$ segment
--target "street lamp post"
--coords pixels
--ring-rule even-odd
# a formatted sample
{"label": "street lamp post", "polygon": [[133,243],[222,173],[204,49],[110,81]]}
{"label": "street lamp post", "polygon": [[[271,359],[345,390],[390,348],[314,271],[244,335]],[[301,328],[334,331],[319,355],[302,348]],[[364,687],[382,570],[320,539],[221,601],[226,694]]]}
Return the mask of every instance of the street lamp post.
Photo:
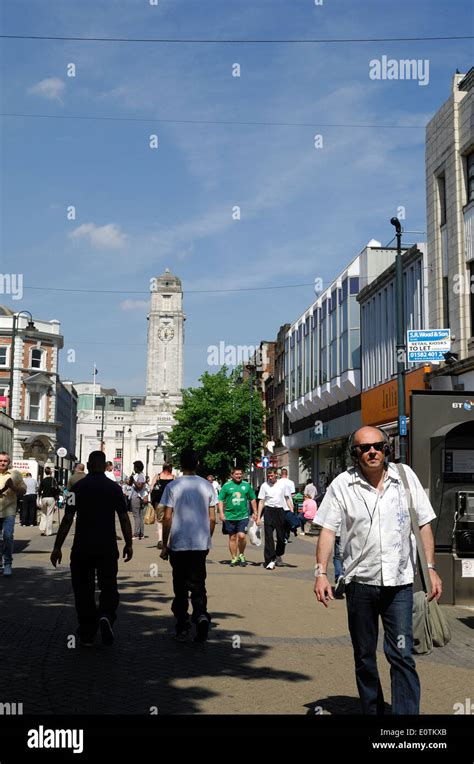
{"label": "street lamp post", "polygon": [[397,360],[398,425],[399,439],[400,462],[406,464],[407,458],[406,409],[405,396],[405,369],[406,355],[404,311],[403,278],[403,268],[401,248],[401,223],[397,217],[393,217],[390,222],[396,228],[397,249],[395,275],[397,340],[396,344]]}
{"label": "street lamp post", "polygon": [[31,312],[25,310],[13,314],[12,333],[11,349],[10,368],[9,395],[9,414],[13,419],[13,396],[14,374],[14,364],[15,342],[17,331],[17,319],[22,315],[26,314],[29,318],[27,326],[25,330],[25,336],[27,331],[36,332],[38,331],[34,324]]}

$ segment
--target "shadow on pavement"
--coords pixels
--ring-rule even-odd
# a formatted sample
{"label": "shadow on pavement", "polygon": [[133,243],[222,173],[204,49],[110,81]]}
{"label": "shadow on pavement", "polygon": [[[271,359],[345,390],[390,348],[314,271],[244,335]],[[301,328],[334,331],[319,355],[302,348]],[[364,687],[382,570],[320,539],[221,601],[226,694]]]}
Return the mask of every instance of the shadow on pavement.
{"label": "shadow on pavement", "polygon": [[[23,702],[24,714],[202,714],[202,701],[222,694],[222,713],[243,713],[246,704],[236,696],[251,691],[251,685],[245,690],[236,680],[274,680],[278,682],[294,682],[308,680],[307,675],[288,670],[277,670],[261,662],[272,647],[254,644],[254,634],[239,629],[238,635],[222,627],[231,613],[212,613],[213,623],[207,644],[179,643],[174,641],[174,619],[170,612],[171,598],[163,589],[169,590],[169,582],[119,566],[120,603],[117,622],[114,627],[116,638],[113,647],[104,647],[98,638],[93,648],[81,648],[75,637],[77,625],[66,552],[60,569],[50,571],[40,567],[23,567],[18,557],[12,577],[7,580],[0,578],[0,657],[2,664],[0,675],[0,702]],[[19,541],[16,552],[24,545]],[[228,682],[235,678],[235,686]]]}

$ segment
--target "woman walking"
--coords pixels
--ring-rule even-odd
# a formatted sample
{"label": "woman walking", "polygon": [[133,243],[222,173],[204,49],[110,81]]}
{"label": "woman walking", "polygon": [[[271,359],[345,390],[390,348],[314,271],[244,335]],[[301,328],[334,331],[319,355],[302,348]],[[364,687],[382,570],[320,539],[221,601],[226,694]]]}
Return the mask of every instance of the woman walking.
{"label": "woman walking", "polygon": [[155,510],[158,539],[157,548],[162,550],[163,544],[162,545],[163,532],[162,523],[164,510],[163,508],[159,509],[160,501],[165,488],[168,484],[174,480],[171,464],[164,464],[161,472],[154,476],[151,485],[151,501]]}
{"label": "woman walking", "polygon": [[144,518],[148,497],[148,493],[146,487],[146,479],[143,472],[144,466],[140,460],[133,463],[133,473],[128,482],[131,487],[130,497],[131,509],[134,520],[134,532],[133,539],[140,540],[145,537],[144,530]]}

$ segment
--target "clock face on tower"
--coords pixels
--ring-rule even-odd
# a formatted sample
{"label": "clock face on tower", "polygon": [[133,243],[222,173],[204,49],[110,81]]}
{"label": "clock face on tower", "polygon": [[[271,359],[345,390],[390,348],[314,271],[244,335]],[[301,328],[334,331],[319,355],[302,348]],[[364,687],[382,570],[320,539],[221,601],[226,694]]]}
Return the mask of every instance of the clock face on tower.
{"label": "clock face on tower", "polygon": [[174,330],[172,326],[168,325],[162,325],[158,330],[158,338],[163,342],[168,342],[172,340],[174,336]]}

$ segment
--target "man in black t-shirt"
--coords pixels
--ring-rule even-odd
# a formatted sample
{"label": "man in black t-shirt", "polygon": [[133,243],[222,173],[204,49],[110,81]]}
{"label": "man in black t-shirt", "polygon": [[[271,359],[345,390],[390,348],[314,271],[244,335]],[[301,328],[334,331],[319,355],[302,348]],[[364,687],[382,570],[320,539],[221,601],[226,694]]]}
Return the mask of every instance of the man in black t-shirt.
{"label": "man in black t-shirt", "polygon": [[[112,625],[116,619],[116,612],[119,601],[117,578],[119,552],[117,545],[115,518],[117,513],[125,542],[123,557],[127,563],[133,556],[131,526],[123,493],[119,486],[105,477],[105,454],[99,450],[90,453],[87,468],[89,474],[73,486],[57,536],[51,559],[53,566],[62,561],[61,548],[76,515],[76,525],[70,560],[71,576],[79,625],[78,632],[82,646],[92,646],[99,626],[104,644],[111,645],[114,640]],[[95,589],[96,573],[100,595],[98,609],[95,600]]]}

